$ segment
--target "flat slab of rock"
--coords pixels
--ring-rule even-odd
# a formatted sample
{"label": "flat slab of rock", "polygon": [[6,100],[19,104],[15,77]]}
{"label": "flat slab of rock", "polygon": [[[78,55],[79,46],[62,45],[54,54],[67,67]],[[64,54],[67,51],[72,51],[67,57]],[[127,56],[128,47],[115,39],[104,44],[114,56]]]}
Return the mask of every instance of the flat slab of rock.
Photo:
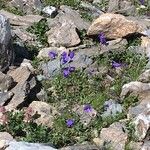
{"label": "flat slab of rock", "polygon": [[87,34],[90,35],[97,35],[101,32],[103,32],[105,34],[106,38],[110,39],[114,39],[121,38],[130,34],[137,33],[135,32],[140,32],[141,30],[140,26],[136,22],[132,21],[126,19],[123,15],[117,14],[105,13],[107,14],[102,14],[100,17],[95,20],[89,28]]}
{"label": "flat slab of rock", "polygon": [[12,13],[10,13],[4,10],[0,10],[0,14],[4,15],[5,16],[9,19],[11,25],[18,26],[23,26],[28,27],[32,25],[33,23],[37,23],[38,22],[42,19],[43,19],[43,17],[38,15],[30,15],[22,16],[16,15]]}

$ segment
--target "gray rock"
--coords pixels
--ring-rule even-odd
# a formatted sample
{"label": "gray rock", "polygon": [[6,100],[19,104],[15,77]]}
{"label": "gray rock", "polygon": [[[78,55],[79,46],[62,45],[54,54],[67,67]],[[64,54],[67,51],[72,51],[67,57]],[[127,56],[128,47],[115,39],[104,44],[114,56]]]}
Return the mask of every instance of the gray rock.
{"label": "gray rock", "polygon": [[51,6],[48,6],[44,7],[42,11],[46,16],[50,17],[54,17],[57,13],[57,11],[56,7]]}
{"label": "gray rock", "polygon": [[76,29],[74,25],[69,20],[66,22],[62,22],[61,25],[58,25],[52,28],[47,32],[48,40],[49,45],[54,46],[60,46],[69,47],[74,46],[80,43],[80,39],[76,31]]}
{"label": "gray rock", "polygon": [[11,7],[15,7],[22,11],[24,14],[34,14],[36,10],[37,11],[41,11],[41,10],[43,6],[41,0],[13,0],[7,4]]}
{"label": "gray rock", "polygon": [[46,146],[45,144],[33,143],[22,142],[10,141],[6,141],[4,146],[6,146],[8,147],[4,150],[32,150],[30,149],[35,150],[56,150],[56,149],[50,146]]}
{"label": "gray rock", "polygon": [[108,147],[114,150],[124,150],[125,148],[126,143],[128,139],[128,137],[127,133],[125,133],[123,129],[125,128],[121,123],[117,122],[115,123],[114,123],[107,128],[103,128],[101,131],[100,136],[101,140],[103,140],[105,144],[111,147]]}
{"label": "gray rock", "polygon": [[79,114],[80,120],[80,121],[83,125],[87,126],[92,120],[93,119],[96,117],[97,113],[97,111],[93,108],[91,106],[90,112],[86,112],[84,109],[85,105],[79,106],[80,105],[75,105],[73,109],[73,113],[74,111],[78,116]]}
{"label": "gray rock", "polygon": [[106,11],[110,12],[113,12],[119,9],[119,1],[121,0],[109,0],[108,6],[108,10]]}
{"label": "gray rock", "polygon": [[150,80],[150,69],[146,70],[139,76],[138,81],[139,81],[146,83],[144,82],[148,83]]}
{"label": "gray rock", "polygon": [[59,149],[60,150],[99,150],[99,148],[97,146],[93,145],[85,144],[81,144],[83,145],[78,145],[70,146]]}
{"label": "gray rock", "polygon": [[39,65],[40,70],[41,68],[43,72],[43,76],[44,74],[46,78],[50,77],[54,77],[54,76],[59,74],[61,70],[61,66],[60,61],[59,59],[56,59],[52,61],[48,61],[47,63],[42,62],[40,66]]}
{"label": "gray rock", "polygon": [[13,91],[14,95],[13,97],[6,107],[7,110],[11,110],[15,108],[24,102],[26,99],[32,88],[33,89],[35,87],[36,83],[35,79],[33,75],[29,69],[27,68],[29,67],[22,67],[22,66],[18,68],[10,71],[9,70],[8,75],[12,76],[14,80],[17,83],[11,90],[12,93]]}
{"label": "gray rock", "polygon": [[80,6],[87,11],[85,12],[87,13],[91,16],[92,16],[93,19],[99,18],[98,17],[102,14],[104,13],[100,10],[100,8],[93,5],[89,3],[81,1],[81,2]]}
{"label": "gray rock", "polygon": [[49,28],[51,28],[57,26],[59,24],[63,24],[65,22],[70,22],[79,30],[83,30],[83,29],[87,30],[90,25],[91,24],[85,21],[81,18],[79,13],[76,11],[71,9],[71,7],[63,5],[61,7],[60,5],[60,10],[58,15],[53,19],[48,19],[48,24]]}
{"label": "gray rock", "polygon": [[14,58],[13,59],[14,55],[11,45],[11,32],[10,25],[8,20],[5,16],[0,13],[0,71],[5,71],[9,66],[12,62]]}
{"label": "gray rock", "polygon": [[0,105],[2,105],[13,97],[14,93],[10,92],[3,92],[5,93],[0,93]]}
{"label": "gray rock", "polygon": [[37,98],[41,101],[46,101],[48,98],[48,96],[44,89],[40,89],[42,90],[40,92],[36,94]]}
{"label": "gray rock", "polygon": [[150,150],[150,141],[145,141],[143,145],[141,150]]}
{"label": "gray rock", "polygon": [[12,85],[14,82],[13,78],[11,76],[4,74],[1,72],[0,73],[0,92],[7,92],[12,86]]}
{"label": "gray rock", "polygon": [[20,27],[26,28],[34,24],[35,23],[39,22],[42,18],[43,20],[43,17],[38,15],[30,15],[22,16],[16,15],[12,13],[10,13],[4,10],[0,10],[0,14],[1,14],[7,17],[11,25],[13,25],[15,28],[17,25],[17,28]]}
{"label": "gray rock", "polygon": [[118,103],[114,100],[110,99],[110,100],[105,102],[104,104],[104,108],[105,110],[101,116],[103,117],[114,116],[118,114],[118,113],[122,113],[123,109],[121,105],[121,104]]}

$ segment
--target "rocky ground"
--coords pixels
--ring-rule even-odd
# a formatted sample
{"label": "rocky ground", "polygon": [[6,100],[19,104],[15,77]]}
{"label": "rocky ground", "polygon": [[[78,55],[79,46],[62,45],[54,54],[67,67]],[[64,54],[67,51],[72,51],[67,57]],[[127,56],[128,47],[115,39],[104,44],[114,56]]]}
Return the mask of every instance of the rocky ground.
{"label": "rocky ground", "polygon": [[63,150],[150,150],[150,0],[84,0],[80,1],[76,0],[0,0],[0,150],[54,150],[58,149]]}

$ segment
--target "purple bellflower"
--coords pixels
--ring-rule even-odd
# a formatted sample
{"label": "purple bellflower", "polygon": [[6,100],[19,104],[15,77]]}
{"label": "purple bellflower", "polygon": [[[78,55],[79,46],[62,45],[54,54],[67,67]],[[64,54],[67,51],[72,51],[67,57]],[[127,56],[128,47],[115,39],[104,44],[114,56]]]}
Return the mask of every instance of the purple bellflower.
{"label": "purple bellflower", "polygon": [[48,55],[51,59],[55,59],[57,55],[57,53],[53,51],[50,51],[48,54]]}
{"label": "purple bellflower", "polygon": [[70,119],[66,120],[66,123],[67,127],[72,127],[74,124],[74,120],[73,119]]}
{"label": "purple bellflower", "polygon": [[122,66],[122,64],[120,63],[118,63],[114,61],[112,61],[112,67],[117,68]]}
{"label": "purple bellflower", "polygon": [[92,109],[91,105],[87,104],[84,106],[84,112],[89,113],[93,110]]}
{"label": "purple bellflower", "polygon": [[100,43],[106,46],[108,45],[108,41],[107,43],[106,38],[104,34],[105,33],[101,33],[98,35],[99,41]]}
{"label": "purple bellflower", "polygon": [[73,51],[70,51],[68,55],[67,52],[63,52],[61,55],[61,58],[62,64],[66,64],[66,63],[71,61],[74,57],[74,55],[75,55]]}
{"label": "purple bellflower", "polygon": [[63,68],[63,76],[67,78],[70,74],[70,73],[75,71],[75,67],[65,67],[67,68]]}
{"label": "purple bellflower", "polygon": [[141,5],[144,5],[145,4],[145,0],[140,0]]}

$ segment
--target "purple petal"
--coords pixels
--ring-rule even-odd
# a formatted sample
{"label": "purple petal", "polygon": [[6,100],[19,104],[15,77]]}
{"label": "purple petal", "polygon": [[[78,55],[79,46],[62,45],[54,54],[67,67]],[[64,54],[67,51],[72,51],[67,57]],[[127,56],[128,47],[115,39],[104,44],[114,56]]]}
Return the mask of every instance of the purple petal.
{"label": "purple petal", "polygon": [[67,67],[68,68],[64,68],[63,71],[63,76],[67,78],[70,74],[69,68]]}
{"label": "purple petal", "polygon": [[88,113],[92,111],[92,109],[91,105],[88,104],[84,106],[84,111]]}
{"label": "purple petal", "polygon": [[108,45],[108,44],[105,37],[104,33],[100,33],[98,36],[99,40],[100,43],[104,45]]}
{"label": "purple petal", "polygon": [[144,5],[145,4],[145,0],[140,0],[141,5]]}
{"label": "purple petal", "polygon": [[57,55],[57,53],[53,51],[50,51],[48,54],[51,59],[55,59]]}
{"label": "purple petal", "polygon": [[70,119],[66,120],[66,123],[67,127],[72,127],[74,124],[74,120],[73,119]]}
{"label": "purple petal", "polygon": [[75,70],[75,67],[69,67],[69,71],[72,72],[76,71]]}
{"label": "purple petal", "polygon": [[70,58],[71,59],[73,59],[75,54],[74,53],[73,51],[70,51],[68,55]]}
{"label": "purple petal", "polygon": [[62,64],[66,64],[69,60],[69,58],[66,52],[64,52],[61,54],[61,58]]}
{"label": "purple petal", "polygon": [[112,61],[112,66],[115,68],[123,66],[122,65],[121,63],[118,63],[114,61]]}

